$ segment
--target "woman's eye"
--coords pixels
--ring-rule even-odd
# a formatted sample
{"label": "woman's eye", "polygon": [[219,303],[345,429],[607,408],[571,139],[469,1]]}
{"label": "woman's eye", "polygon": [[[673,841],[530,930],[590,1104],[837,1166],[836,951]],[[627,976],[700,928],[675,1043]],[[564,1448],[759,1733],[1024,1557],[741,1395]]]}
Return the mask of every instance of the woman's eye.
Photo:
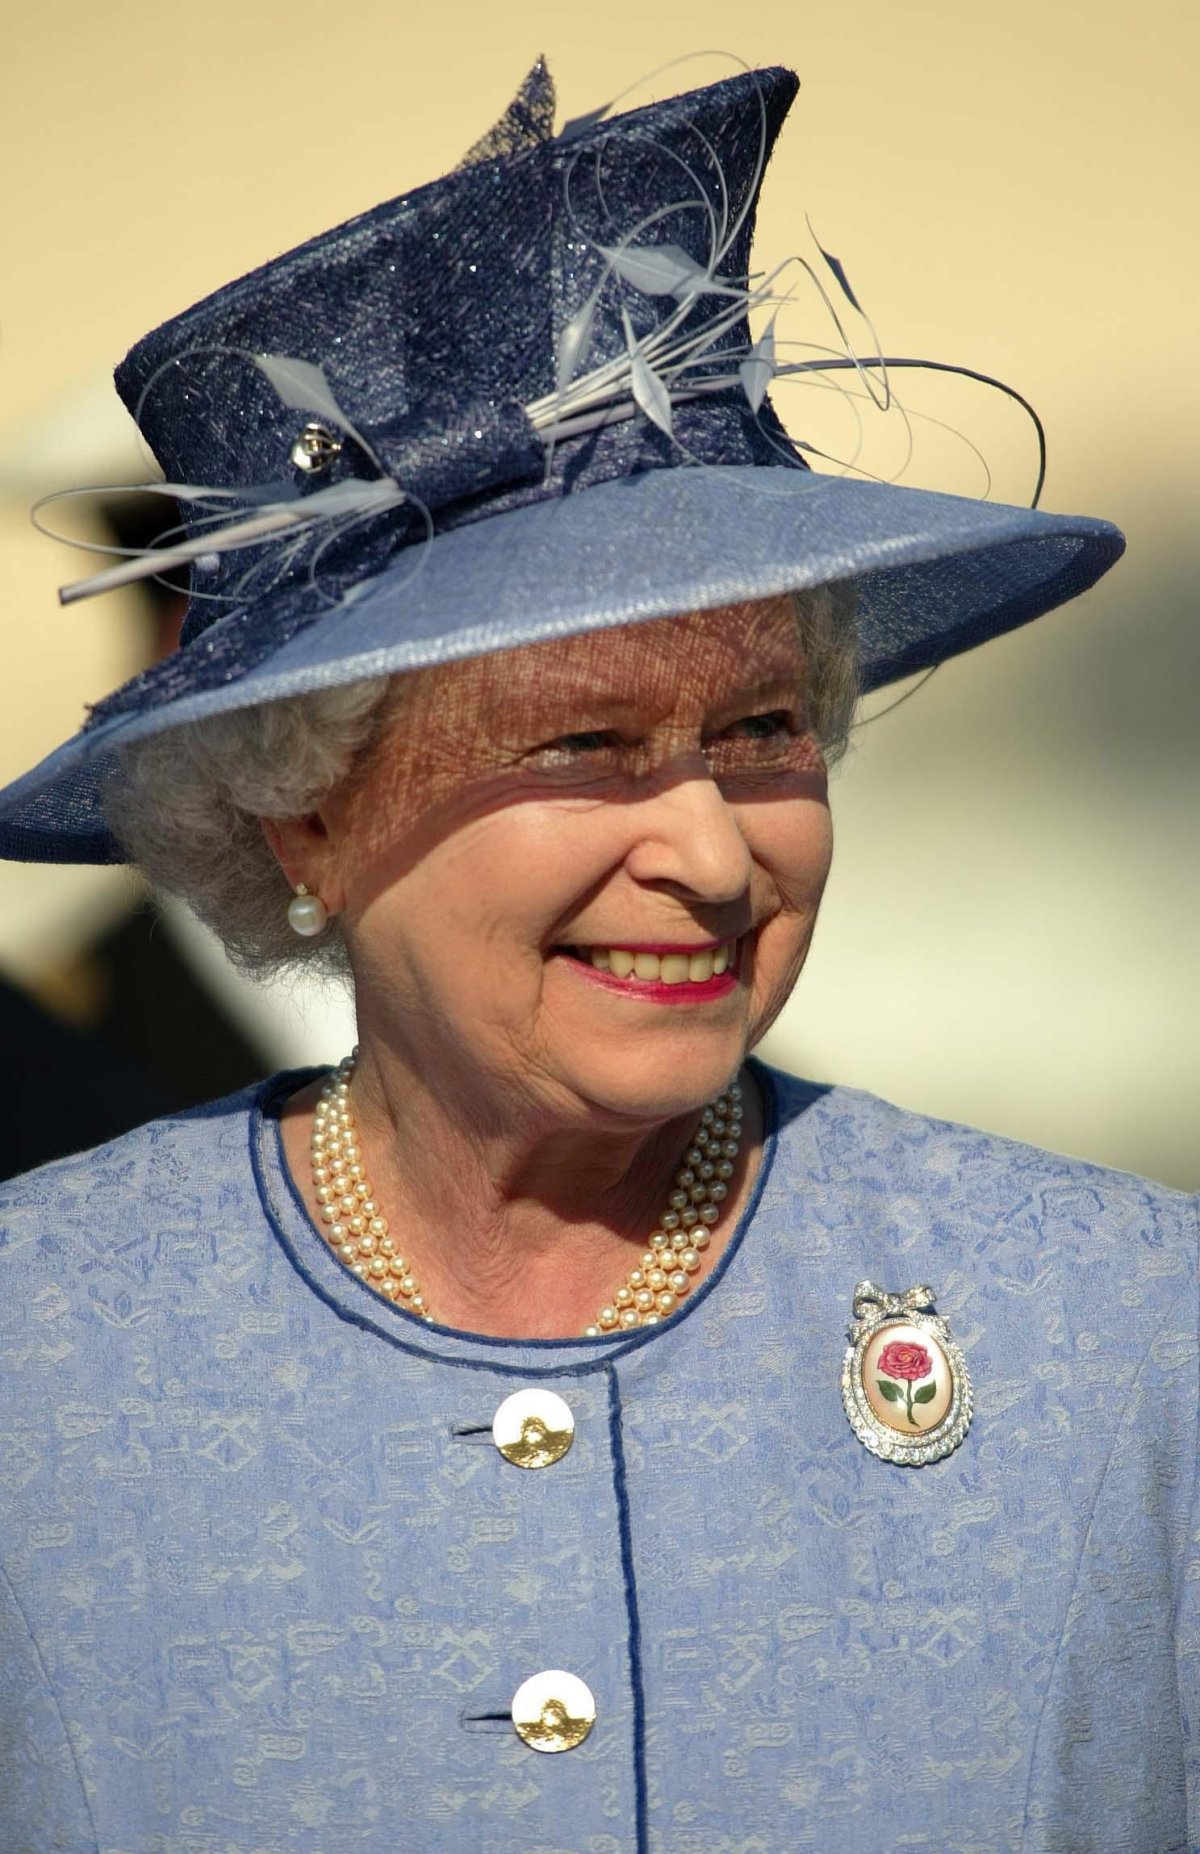
{"label": "woman's eye", "polygon": [[820,751],[801,715],[790,708],[745,716],[729,725],[706,745],[705,753],[711,772],[719,779],[774,777],[785,773],[812,771],[820,759]]}
{"label": "woman's eye", "polygon": [[623,745],[620,738],[613,730],[585,730],[557,737],[534,748],[525,755],[527,764],[551,771],[567,772],[577,768],[581,773],[594,772],[598,766],[611,764]]}
{"label": "woman's eye", "polygon": [[791,735],[793,731],[793,716],[788,710],[782,710],[744,717],[724,731],[724,738],[758,740],[767,740],[782,735]]}
{"label": "woman's eye", "polygon": [[611,731],[584,731],[563,736],[547,744],[550,750],[561,749],[567,752],[587,754],[602,751],[616,744],[616,738]]}

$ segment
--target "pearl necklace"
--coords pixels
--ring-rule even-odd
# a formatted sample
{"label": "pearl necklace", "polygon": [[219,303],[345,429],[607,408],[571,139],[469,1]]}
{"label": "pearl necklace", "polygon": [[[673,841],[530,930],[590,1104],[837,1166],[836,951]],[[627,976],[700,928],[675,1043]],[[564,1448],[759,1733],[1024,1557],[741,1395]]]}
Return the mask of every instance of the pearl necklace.
{"label": "pearl necklace", "polygon": [[[742,1132],[742,1089],[736,1083],[702,1112],[663,1212],[643,1254],[583,1336],[657,1324],[675,1312],[699,1272],[732,1177]],[[432,1324],[428,1301],[398,1248],[366,1175],[350,1102],[350,1086],[358,1053],[356,1048],[324,1083],[315,1110],[311,1141],[312,1183],[327,1240],[343,1262],[381,1296]]]}

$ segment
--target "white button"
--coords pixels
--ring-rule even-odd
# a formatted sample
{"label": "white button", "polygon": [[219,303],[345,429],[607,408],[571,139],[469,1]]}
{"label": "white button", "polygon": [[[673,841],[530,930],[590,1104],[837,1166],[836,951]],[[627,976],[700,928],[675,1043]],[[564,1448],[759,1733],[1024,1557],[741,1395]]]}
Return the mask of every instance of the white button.
{"label": "white button", "polygon": [[554,1392],[539,1388],[531,1388],[513,1393],[501,1403],[493,1418],[492,1433],[496,1447],[511,1463],[526,1468],[541,1468],[559,1461],[571,1447],[574,1434],[574,1419],[569,1405]]}
{"label": "white button", "polygon": [[546,1670],[527,1679],[514,1694],[511,1708],[514,1727],[520,1737],[533,1748],[547,1753],[568,1750],[580,1744],[590,1733],[596,1717],[595,1701],[590,1689],[579,1677],[562,1670]]}

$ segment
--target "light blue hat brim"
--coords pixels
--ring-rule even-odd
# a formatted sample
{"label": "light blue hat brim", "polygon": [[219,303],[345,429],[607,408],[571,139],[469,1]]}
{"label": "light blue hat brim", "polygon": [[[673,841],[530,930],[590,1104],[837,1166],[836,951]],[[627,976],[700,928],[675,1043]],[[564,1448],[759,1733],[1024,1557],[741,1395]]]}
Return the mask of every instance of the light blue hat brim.
{"label": "light blue hat brim", "polygon": [[[1030,620],[1088,589],[1121,554],[1124,539],[1110,523],[781,468],[700,466],[646,471],[457,527],[426,546],[407,549],[351,602],[317,619],[247,672],[225,683],[106,720],[73,738],[0,793],[0,855],[21,860],[120,861],[105,825],[100,790],[116,748],[205,715],[568,634],[854,580],[862,683],[868,690],[946,659]],[[188,648],[201,654],[210,631]]]}

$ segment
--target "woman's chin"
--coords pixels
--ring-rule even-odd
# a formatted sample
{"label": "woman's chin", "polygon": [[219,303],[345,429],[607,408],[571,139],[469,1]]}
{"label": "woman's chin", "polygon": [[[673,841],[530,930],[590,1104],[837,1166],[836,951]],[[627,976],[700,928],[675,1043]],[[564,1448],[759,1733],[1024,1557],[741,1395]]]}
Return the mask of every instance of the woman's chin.
{"label": "woman's chin", "polygon": [[[661,1121],[702,1109],[734,1079],[746,1054],[746,1037],[742,1032],[687,1039],[687,1048],[657,1047],[648,1040],[632,1039],[622,1047],[575,1043],[559,1071],[572,1094],[586,1102],[591,1110],[623,1123],[630,1120]],[[663,1037],[663,1044],[675,1043],[675,1038]]]}

